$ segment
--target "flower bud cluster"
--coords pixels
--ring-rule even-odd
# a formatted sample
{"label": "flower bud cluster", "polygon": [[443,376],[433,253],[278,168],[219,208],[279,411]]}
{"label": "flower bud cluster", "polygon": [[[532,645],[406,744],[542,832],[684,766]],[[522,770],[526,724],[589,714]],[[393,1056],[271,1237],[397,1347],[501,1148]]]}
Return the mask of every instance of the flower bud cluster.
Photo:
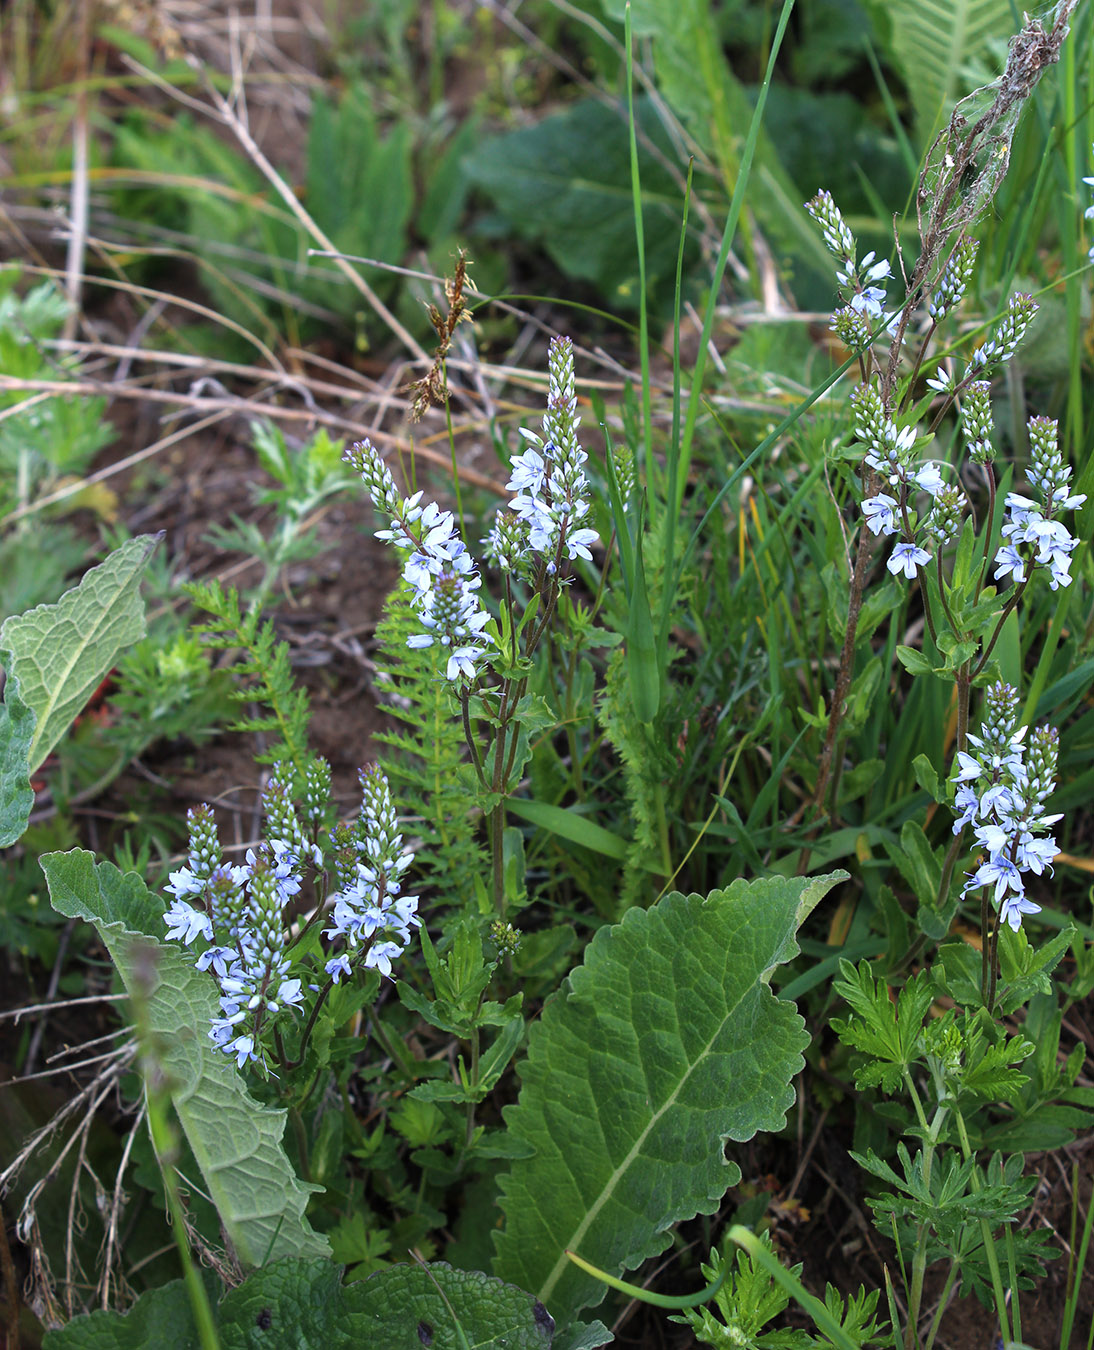
{"label": "flower bud cluster", "polygon": [[340,869],[341,889],[333,895],[332,925],[324,934],[345,944],[342,951],[326,963],[326,972],[336,983],[359,967],[375,968],[385,975],[391,974],[391,962],[400,956],[410,940],[412,928],[421,925],[416,913],[418,896],[401,896],[401,878],[413,861],[414,854],[404,847],[386,776],[375,765],[361,769],[362,807],[353,832],[340,838],[339,849],[352,853],[352,863]]}
{"label": "flower bud cluster", "polygon": [[422,491],[401,500],[388,469],[368,440],[355,444],[344,457],[359,473],[375,505],[392,519],[392,528],[377,531],[375,536],[409,552],[403,570],[404,580],[411,586],[424,632],[410,636],[408,646],[425,649],[436,644],[448,654],[445,674],[448,680],[475,679],[478,662],[486,655],[491,637],[484,631],[491,618],[476,594],[481,582],[475,563],[458,533],[452,513],[432,502],[422,507]]}
{"label": "flower bud cluster", "polygon": [[1024,873],[1039,875],[1050,868],[1058,849],[1055,838],[1045,832],[1063,816],[1045,813],[1045,804],[1055,785],[1058,735],[1053,727],[1036,728],[1025,745],[1027,727],[1017,725],[1018,690],[1001,682],[988,688],[985,713],[980,736],[968,735],[969,751],[958,752],[952,781],[956,784],[954,834],[971,824],[977,841],[988,856],[967,879],[965,894],[989,885],[1001,920],[1017,931],[1025,914],[1039,913],[1040,907],[1026,896]]}
{"label": "flower bud cluster", "polygon": [[1071,557],[1078,543],[1058,516],[1061,511],[1077,509],[1086,499],[1086,494],[1070,494],[1071,469],[1064,462],[1058,447],[1057,424],[1053,419],[1034,417],[1028,423],[1031,451],[1031,465],[1027,475],[1036,495],[1036,500],[1011,492],[1005,498],[1005,516],[1002,532],[1004,543],[995,555],[995,580],[1009,575],[1020,585],[1034,569],[1040,567],[1048,570],[1051,590],[1071,585]]}
{"label": "flower bud cluster", "polygon": [[874,339],[870,320],[862,310],[848,305],[838,309],[833,313],[829,327],[846,348],[857,355],[863,353],[871,346]]}
{"label": "flower bud cluster", "polygon": [[316,830],[323,822],[330,802],[332,786],[332,776],[329,762],[322,757],[316,756],[308,763],[305,773],[302,807],[304,820]]}
{"label": "flower bud cluster", "polygon": [[[311,857],[316,867],[322,867],[322,853],[317,844],[313,845],[305,834],[292,799],[290,784],[292,770],[281,764],[275,764],[262,792],[262,806],[267,821],[270,837],[283,841],[300,857]],[[328,786],[328,801],[330,776],[328,766],[326,775]]]}
{"label": "flower bud cluster", "polygon": [[[1089,219],[1094,219],[1094,203],[1084,211],[1084,218]],[[1084,184],[1094,189],[1094,176],[1082,178]],[[1094,246],[1092,246],[1088,254],[1089,260],[1094,264]],[[1094,145],[1091,150],[1094,151]]]}
{"label": "flower bud cluster", "polygon": [[937,548],[956,538],[964,517],[967,500],[962,489],[955,485],[944,485],[934,498],[934,503],[924,522],[924,531]]}
{"label": "flower bud cluster", "polygon": [[1017,293],[1008,300],[1007,310],[991,338],[973,353],[966,370],[966,378],[975,373],[986,372],[991,366],[1008,361],[1013,355],[1026,333],[1039,307],[1029,294]]}
{"label": "flower bud cluster", "polygon": [[993,425],[989,393],[990,387],[986,381],[975,381],[968,385],[961,413],[961,421],[968,448],[969,456],[973,463],[983,465],[995,460],[995,451],[991,440]]}
{"label": "flower bud cluster", "polygon": [[942,322],[958,305],[963,297],[972,273],[978,249],[978,241],[964,235],[956,247],[939,281],[938,287],[928,305],[928,313],[938,323]]}
{"label": "flower bud cluster", "polygon": [[[589,490],[583,466],[588,460],[577,439],[578,420],[572,346],[569,338],[553,338],[548,349],[549,379],[548,404],[543,421],[543,437],[521,427],[520,432],[530,446],[512,460],[508,490],[516,494],[509,503],[509,509],[521,522],[524,557],[530,552],[542,556],[547,572],[554,575],[564,555],[571,561],[579,557],[592,560],[591,546],[599,540],[598,532],[583,524],[590,511]],[[513,556],[512,548],[501,554],[502,526],[495,526],[490,543],[499,559]]]}
{"label": "flower bud cluster", "polygon": [[626,439],[612,444],[611,457],[620,494],[624,503],[628,502],[636,484],[636,475],[634,453]]}

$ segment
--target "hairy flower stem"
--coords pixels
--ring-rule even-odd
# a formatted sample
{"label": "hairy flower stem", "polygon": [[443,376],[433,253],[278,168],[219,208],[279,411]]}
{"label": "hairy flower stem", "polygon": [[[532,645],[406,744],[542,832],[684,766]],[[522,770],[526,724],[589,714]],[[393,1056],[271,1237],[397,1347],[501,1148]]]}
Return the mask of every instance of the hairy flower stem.
{"label": "hairy flower stem", "polygon": [[478,746],[471,727],[469,706],[470,694],[470,686],[464,685],[461,690],[460,696],[462,721],[465,738],[479,782],[485,791],[489,789],[487,783]]}
{"label": "hairy flower stem", "polygon": [[997,917],[991,936],[989,967],[989,982],[985,1002],[989,1016],[994,1016],[994,1007],[996,998],[999,967],[998,951],[1000,932],[1000,923]]}
{"label": "hairy flower stem", "polygon": [[[845,710],[844,706],[853,677],[857,627],[861,611],[874,538],[870,531],[863,529],[860,533],[855,561],[850,582],[847,619],[844,640],[836,682],[831,698],[827,730],[820,758],[814,805],[819,810],[823,810],[837,741]],[[867,490],[871,495],[876,491],[877,475],[872,475]],[[834,825],[835,804],[833,800],[830,816]]]}
{"label": "hairy flower stem", "polygon": [[985,885],[981,890],[981,905],[980,912],[981,934],[981,995],[986,1005],[989,984],[989,974],[991,958],[989,946],[989,934],[990,908],[988,898],[988,889]]}

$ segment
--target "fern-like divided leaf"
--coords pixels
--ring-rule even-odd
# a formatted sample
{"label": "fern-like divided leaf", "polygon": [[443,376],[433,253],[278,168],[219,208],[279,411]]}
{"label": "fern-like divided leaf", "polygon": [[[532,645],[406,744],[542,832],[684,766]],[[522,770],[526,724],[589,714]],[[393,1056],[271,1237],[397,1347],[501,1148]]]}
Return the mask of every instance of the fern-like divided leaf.
{"label": "fern-like divided leaf", "polygon": [[724,1158],[723,1143],[782,1127],[808,1038],[794,1004],[777,999],[768,984],[772,969],[797,954],[796,931],[811,910],[845,872],[814,879],[740,881],[708,896],[673,894],[648,911],[631,910],[620,925],[599,931],[574,972],[531,1031],[519,1103],[505,1112],[511,1137],[535,1151],[501,1180],[506,1227],[497,1242],[495,1274],[537,1294],[562,1328],[583,1308],[600,1302],[605,1287],[567,1261],[566,1248],[612,1274],[631,1269],[668,1246],[670,1225],[716,1208],[726,1188],[740,1178],[739,1169]]}
{"label": "fern-like divided leaf", "polygon": [[256,702],[268,708],[267,716],[244,716],[230,726],[229,730],[266,734],[271,740],[267,748],[254,756],[258,764],[290,763],[301,781],[311,756],[308,747],[310,704],[306,691],[297,685],[290,664],[288,643],[277,641],[272,621],[261,622],[259,609],[243,614],[234,588],[225,592],[218,582],[206,583],[194,583],[185,588],[195,603],[213,616],[200,633],[202,644],[213,650],[240,650],[244,659],[232,669],[235,677],[254,682],[232,695],[239,702]]}
{"label": "fern-like divided leaf", "polygon": [[395,752],[383,764],[404,815],[416,817],[410,831],[421,836],[424,846],[418,855],[426,879],[449,904],[468,899],[475,894],[475,878],[485,875],[486,855],[469,814],[476,790],[467,782],[471,771],[466,764],[466,746],[448,682],[438,678],[436,654],[430,649],[409,649],[406,638],[422,629],[404,583],[388,594],[376,636],[381,654],[378,660],[378,687],[392,696],[386,710],[402,726],[377,730],[374,738]]}
{"label": "fern-like divided leaf", "polygon": [[966,91],[962,86],[962,70],[974,59],[983,55],[986,42],[992,38],[1007,38],[1014,30],[1013,10],[1008,0],[891,0],[887,7],[894,33],[893,53],[901,66],[915,109],[919,143],[925,148],[933,132],[945,124],[956,100]]}

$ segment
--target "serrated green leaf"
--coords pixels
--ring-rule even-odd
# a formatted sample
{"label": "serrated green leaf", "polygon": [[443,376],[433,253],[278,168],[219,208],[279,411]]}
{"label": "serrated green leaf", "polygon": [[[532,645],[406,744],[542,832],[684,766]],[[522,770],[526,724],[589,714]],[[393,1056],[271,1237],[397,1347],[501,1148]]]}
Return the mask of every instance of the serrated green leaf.
{"label": "serrated green leaf", "polygon": [[919,754],[913,759],[912,768],[917,783],[936,803],[941,803],[944,799],[940,791],[938,774],[930,760],[925,754]]}
{"label": "serrated green leaf", "polygon": [[145,621],[139,590],[141,574],[160,536],[139,536],[128,541],[88,573],[54,605],[41,605],[26,613],[8,618],[0,629],[0,652],[6,668],[17,672],[22,700],[34,711],[37,721],[27,758],[31,772],[41,764],[123,650],[145,634]]}
{"label": "serrated green leaf", "polygon": [[605,1287],[570,1263],[563,1252],[569,1247],[611,1274],[630,1269],[666,1247],[673,1222],[712,1210],[740,1172],[724,1158],[722,1142],[781,1127],[793,1095],[790,1085],[808,1040],[795,1006],[773,996],[769,973],[798,952],[794,934],[805,917],[845,872],[814,879],[739,881],[706,897],[673,893],[650,910],[630,909],[621,924],[599,931],[578,967],[532,1028],[519,1103],[504,1113],[511,1134],[535,1147],[535,1157],[515,1165],[500,1183],[507,1226],[497,1242],[495,1273],[536,1292],[562,1326],[604,1297]]}
{"label": "serrated green leaf", "polygon": [[33,799],[29,776],[39,767],[117,659],[119,653],[145,634],[145,620],[139,589],[141,573],[160,536],[140,536],[129,541],[84,576],[79,585],[65,593],[56,604],[41,605],[25,613],[7,618],[0,629],[0,660],[7,674],[4,704],[0,711],[0,848],[12,844],[25,830]]}
{"label": "serrated green leaf", "polygon": [[929,842],[922,828],[917,822],[907,821],[902,828],[899,848],[885,842],[886,850],[912,888],[921,904],[930,908],[936,908],[941,877],[941,862]]}
{"label": "serrated green leaf", "polygon": [[[457,1270],[444,1263],[420,1266],[397,1265],[385,1268],[363,1281],[342,1284],[342,1267],[328,1260],[284,1258],[271,1263],[225,1294],[214,1314],[222,1350],[364,1350],[419,1350],[426,1344],[437,1350],[549,1350],[553,1326],[546,1310],[525,1292],[482,1273]],[[196,1350],[200,1344],[181,1281],[141,1296],[127,1315],[103,1312],[73,1319],[64,1329],[47,1334],[43,1350],[146,1350],[151,1346]]]}
{"label": "serrated green leaf", "polygon": [[[4,703],[0,711],[0,847],[7,847],[17,841],[27,828],[34,797],[29,774],[29,756],[36,723],[35,712],[21,699],[19,678],[11,665],[6,665],[7,677],[4,689]],[[6,654],[0,649],[0,661],[6,660]]]}
{"label": "serrated green leaf", "polygon": [[[207,1035],[210,1018],[221,1015],[213,982],[180,947],[158,940],[163,924],[163,907],[135,873],[123,874],[109,863],[95,864],[93,854],[82,850],[42,855],[40,861],[48,883],[51,903],[59,913],[94,923],[131,995],[138,977],[147,1008],[147,1019],[169,1087],[172,1103],[225,1230],[242,1262],[251,1266],[286,1255],[325,1256],[330,1249],[304,1218],[309,1193],[320,1188],[298,1180],[281,1144],[287,1112],[261,1106],[250,1095],[232,1060],[212,1046]],[[154,971],[152,991],[143,993],[149,967]]]}
{"label": "serrated green leaf", "polygon": [[896,650],[896,656],[907,671],[913,675],[928,674],[932,669],[932,665],[929,659],[919,650],[905,645],[897,645]]}
{"label": "serrated green leaf", "polygon": [[[440,1262],[425,1267],[396,1265],[377,1272],[364,1281],[342,1285],[340,1268],[329,1261],[281,1261],[255,1274],[243,1285],[224,1296],[219,1311],[222,1350],[267,1350],[271,1348],[366,1347],[370,1350],[420,1350],[424,1343],[438,1350],[549,1350],[553,1326],[544,1309],[529,1294],[479,1272],[460,1271]],[[270,1322],[264,1330],[258,1326],[258,1317],[265,1310]]]}

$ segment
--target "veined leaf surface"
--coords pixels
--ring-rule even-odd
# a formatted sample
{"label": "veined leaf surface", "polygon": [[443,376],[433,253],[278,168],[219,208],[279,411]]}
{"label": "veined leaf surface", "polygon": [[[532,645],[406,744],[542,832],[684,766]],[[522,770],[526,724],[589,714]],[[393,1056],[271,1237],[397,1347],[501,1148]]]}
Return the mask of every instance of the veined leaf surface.
{"label": "veined leaf surface", "polygon": [[145,633],[144,611],[139,589],[142,571],[156,544],[156,536],[140,536],[126,542],[53,604],[40,605],[25,613],[7,618],[0,629],[0,657],[8,676],[4,705],[0,710],[0,847],[13,843],[25,829],[33,798],[28,776],[39,767],[123,651]]}
{"label": "veined leaf surface", "polygon": [[536,1152],[513,1166],[501,1183],[506,1226],[496,1243],[495,1274],[535,1293],[561,1327],[604,1297],[605,1287],[567,1261],[566,1248],[615,1275],[666,1248],[671,1224],[714,1209],[740,1170],[724,1158],[723,1143],[781,1127],[794,1095],[790,1083],[802,1064],[807,1035],[795,1005],[777,998],[768,985],[772,970],[798,953],[794,934],[812,909],[845,872],[814,879],[739,881],[706,897],[674,893],[649,910],[632,909],[619,925],[599,931],[576,969],[531,1032],[519,1103],[505,1112],[509,1132]]}
{"label": "veined leaf surface", "polygon": [[[444,1263],[419,1266],[393,1265],[374,1274],[366,1281],[342,1284],[342,1267],[330,1261],[286,1259],[271,1263],[225,1294],[214,1313],[221,1350],[338,1350],[351,1347],[373,1350],[420,1350],[424,1344],[440,1350],[550,1350],[553,1328],[546,1311],[526,1293],[479,1272],[457,1270]],[[173,1350],[196,1350],[200,1344],[182,1281],[142,1295],[127,1314],[100,1311],[75,1319],[45,1338],[45,1350],[144,1350],[151,1345],[171,1346]]]}

